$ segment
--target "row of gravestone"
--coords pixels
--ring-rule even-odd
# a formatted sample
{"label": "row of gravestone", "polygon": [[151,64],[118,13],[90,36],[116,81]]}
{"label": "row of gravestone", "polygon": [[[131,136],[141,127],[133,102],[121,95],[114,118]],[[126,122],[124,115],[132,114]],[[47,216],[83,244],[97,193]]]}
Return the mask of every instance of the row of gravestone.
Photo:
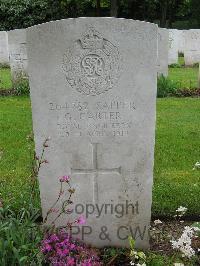
{"label": "row of gravestone", "polygon": [[184,53],[184,55],[185,65],[189,66],[200,62],[200,30],[198,29],[184,30],[171,29],[170,31],[169,29],[169,60],[168,58],[169,65],[178,63],[178,53]]}
{"label": "row of gravestone", "polygon": [[[178,63],[178,53],[180,52],[184,53],[185,63],[187,65],[191,65],[200,61],[200,30],[189,30],[165,29],[159,28],[158,31],[158,74],[164,74],[166,77],[168,74],[168,65]],[[23,29],[6,32],[0,32],[0,64],[10,65],[11,69],[13,83],[16,83],[18,80],[27,76],[27,68],[28,64],[26,46],[26,31],[27,30]]]}
{"label": "row of gravestone", "polygon": [[4,31],[0,31],[0,65],[5,66],[10,66],[11,70],[12,81],[13,83],[14,84],[20,80],[26,78],[27,76],[28,71],[27,48],[26,33],[26,29],[16,29],[18,30],[7,31],[9,32]]}
{"label": "row of gravestone", "polygon": [[[94,246],[128,246],[128,236],[132,235],[136,242],[136,247],[145,248],[149,247],[149,227],[151,215],[155,132],[156,86],[158,67],[158,41],[163,41],[161,31],[166,39],[163,46],[159,48],[160,57],[164,62],[168,52],[162,52],[162,48],[168,50],[168,36],[165,29],[158,31],[157,25],[145,22],[126,19],[108,18],[76,18],[50,22],[28,28],[23,40],[17,41],[16,35],[18,31],[12,31],[12,38],[8,35],[8,39],[13,40],[13,46],[18,42],[19,51],[13,53],[16,62],[21,51],[25,52],[25,43],[27,43],[28,65],[28,73],[30,82],[34,136],[37,156],[41,155],[44,140],[50,135],[44,158],[49,162],[40,168],[39,179],[43,218],[48,214],[47,223],[62,226],[74,221],[82,213],[87,219],[84,227],[73,228],[73,233]],[[75,189],[75,193],[69,202],[68,193],[64,186],[68,184],[63,182],[61,191],[58,177],[69,173],[71,177],[71,184]],[[64,176],[63,181],[68,178]]]}
{"label": "row of gravestone", "polygon": [[185,65],[190,66],[196,63],[200,63],[200,30],[198,29],[185,30],[169,29],[163,29],[159,28],[158,33],[158,73],[161,74],[168,75],[168,65],[174,64],[178,64],[178,57],[179,53],[183,53],[184,57]]}

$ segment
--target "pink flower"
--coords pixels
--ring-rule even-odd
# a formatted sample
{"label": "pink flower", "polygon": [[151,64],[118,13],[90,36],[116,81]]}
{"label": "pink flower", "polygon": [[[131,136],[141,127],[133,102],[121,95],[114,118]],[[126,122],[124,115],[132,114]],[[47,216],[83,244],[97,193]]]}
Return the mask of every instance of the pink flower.
{"label": "pink flower", "polygon": [[52,249],[51,245],[50,245],[46,243],[44,246],[45,247],[42,247],[41,251],[44,252],[48,252],[52,250]]}
{"label": "pink flower", "polygon": [[46,239],[42,241],[43,243],[44,244],[48,244],[52,242],[48,239]]}
{"label": "pink flower", "polygon": [[84,262],[80,265],[83,266],[92,266],[91,260],[87,260],[83,261]]}
{"label": "pink flower", "polygon": [[68,241],[65,241],[65,240],[61,242],[56,244],[56,247],[61,248],[66,247],[68,245]]}
{"label": "pink flower", "polygon": [[68,249],[64,249],[63,252],[63,256],[65,256],[69,254],[69,250]]}
{"label": "pink flower", "polygon": [[60,181],[61,182],[69,182],[70,176],[63,176],[59,179]]}
{"label": "pink flower", "polygon": [[62,249],[58,248],[56,250],[57,255],[61,257],[63,256],[63,254]]}
{"label": "pink flower", "polygon": [[[41,252],[43,252],[45,259],[48,263],[48,265],[57,266],[73,266],[77,265],[82,266],[98,266],[102,265],[98,256],[95,251],[83,244],[83,243],[71,238],[69,234],[63,228],[55,233],[49,234],[46,235],[44,240],[42,240],[41,244]],[[85,223],[85,218],[81,216],[74,222],[81,224]]]}
{"label": "pink flower", "polygon": [[82,216],[81,216],[76,220],[76,224],[77,223],[81,225],[86,223],[86,219]]}
{"label": "pink flower", "polygon": [[74,266],[75,265],[75,261],[74,258],[68,257],[67,261],[67,265],[70,266]]}
{"label": "pink flower", "polygon": [[53,241],[59,241],[59,239],[56,234],[52,234],[50,237],[50,240]]}
{"label": "pink flower", "polygon": [[73,244],[71,244],[70,247],[71,250],[75,249],[77,247]]}
{"label": "pink flower", "polygon": [[59,257],[64,257],[69,254],[69,250],[67,249],[61,250],[63,249],[58,248],[56,249],[57,255],[61,256]]}

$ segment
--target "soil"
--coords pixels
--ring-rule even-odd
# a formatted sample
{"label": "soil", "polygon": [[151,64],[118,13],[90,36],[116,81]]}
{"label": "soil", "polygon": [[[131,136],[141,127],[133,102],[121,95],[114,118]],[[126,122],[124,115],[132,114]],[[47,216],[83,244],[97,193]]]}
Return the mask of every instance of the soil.
{"label": "soil", "polygon": [[[151,224],[151,228],[150,233],[151,236],[150,241],[150,251],[156,253],[160,255],[172,256],[175,252],[170,241],[174,238],[174,239],[178,239],[181,236],[185,226],[189,226],[193,224],[195,222],[191,221],[190,222],[186,221],[180,221],[172,220],[170,221],[162,221],[162,224],[159,224],[155,225],[153,221]],[[105,248],[100,250],[100,254],[101,260],[102,258],[105,263],[105,265],[120,266],[125,266],[130,265],[129,253],[129,249],[115,249],[115,254],[111,255],[111,250],[114,250],[111,248]],[[197,252],[198,249],[200,249],[200,240],[199,236],[197,240],[197,238],[192,239],[192,245],[193,249]],[[199,261],[196,265],[200,265],[200,259],[199,257]]]}

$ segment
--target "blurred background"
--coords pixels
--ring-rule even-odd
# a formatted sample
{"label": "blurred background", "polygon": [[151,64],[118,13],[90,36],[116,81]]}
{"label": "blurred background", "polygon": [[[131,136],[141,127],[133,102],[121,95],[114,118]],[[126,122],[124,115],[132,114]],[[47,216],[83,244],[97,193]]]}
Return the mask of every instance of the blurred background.
{"label": "blurred background", "polygon": [[110,16],[128,18],[152,22],[156,23],[161,27],[183,29],[200,28],[200,0],[110,0],[112,1],[104,0],[0,0],[0,30],[10,30],[18,28],[25,28],[37,24],[49,21],[72,17],[87,16]]}

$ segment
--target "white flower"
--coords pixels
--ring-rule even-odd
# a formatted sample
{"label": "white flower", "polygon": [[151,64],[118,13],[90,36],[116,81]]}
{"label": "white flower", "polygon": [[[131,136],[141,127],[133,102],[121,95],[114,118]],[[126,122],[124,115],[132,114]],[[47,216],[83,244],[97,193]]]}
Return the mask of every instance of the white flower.
{"label": "white flower", "polygon": [[140,264],[141,263],[137,263],[136,266],[146,266],[146,263]]}
{"label": "white flower", "polygon": [[196,168],[200,168],[200,162],[196,162],[193,169],[194,171]]}
{"label": "white flower", "polygon": [[[187,208],[182,206],[181,206],[175,211],[177,212],[179,217],[182,217],[185,213],[187,210]],[[175,215],[175,217],[176,217],[176,216]]]}
{"label": "white flower", "polygon": [[192,242],[192,240],[191,240],[194,235],[195,231],[195,229],[191,227],[187,226],[186,226],[181,236],[177,241],[173,240],[171,241],[173,249],[178,249],[183,253],[182,256],[190,258],[191,257],[194,255],[195,255],[195,251],[193,250],[191,246]]}
{"label": "white flower", "polygon": [[154,221],[155,226],[156,225],[159,224],[163,224],[161,223],[163,222],[158,219]]}
{"label": "white flower", "polygon": [[131,265],[135,265],[135,263],[131,261],[130,264]]}
{"label": "white flower", "polygon": [[184,264],[182,263],[174,263],[174,266],[184,266]]}
{"label": "white flower", "polygon": [[187,208],[182,206],[181,206],[175,211],[180,212],[186,212],[187,210]]}

